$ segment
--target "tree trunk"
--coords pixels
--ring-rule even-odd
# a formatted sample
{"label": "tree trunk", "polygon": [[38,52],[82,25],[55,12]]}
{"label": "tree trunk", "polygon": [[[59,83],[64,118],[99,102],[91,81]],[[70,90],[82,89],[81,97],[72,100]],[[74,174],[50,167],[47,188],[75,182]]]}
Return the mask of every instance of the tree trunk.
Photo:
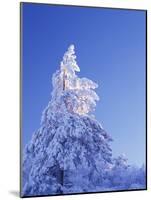
{"label": "tree trunk", "polygon": [[64,170],[61,170],[60,181],[61,181],[61,185],[64,186]]}
{"label": "tree trunk", "polygon": [[64,179],[64,170],[60,169],[59,169],[57,173],[57,181],[60,185],[60,189],[59,187],[58,192],[62,194],[63,193]]}

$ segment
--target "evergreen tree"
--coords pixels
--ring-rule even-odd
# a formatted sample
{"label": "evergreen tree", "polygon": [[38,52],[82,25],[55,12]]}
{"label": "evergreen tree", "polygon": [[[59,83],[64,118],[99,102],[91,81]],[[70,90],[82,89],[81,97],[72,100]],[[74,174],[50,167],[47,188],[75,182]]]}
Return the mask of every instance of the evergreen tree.
{"label": "evergreen tree", "polygon": [[[78,78],[74,71],[81,71],[75,60],[76,56],[74,54],[74,47],[72,44],[64,55],[63,60],[61,63],[60,68],[53,76],[52,82],[53,84],[52,98],[43,113],[41,123],[41,128],[33,134],[33,137],[29,144],[26,146],[23,165],[24,177],[24,193],[28,193],[29,195],[36,194],[43,194],[55,192],[62,193],[65,188],[64,184],[68,185],[67,178],[71,172],[79,170],[82,171],[86,170],[92,178],[94,172],[100,172],[100,169],[105,166],[109,162],[111,162],[111,150],[108,143],[111,139],[109,135],[104,131],[99,123],[95,119],[88,115],[91,112],[95,105],[95,101],[99,99],[96,93],[92,89],[96,89],[97,84],[86,78]],[[72,177],[68,178],[71,180]]]}
{"label": "evergreen tree", "polygon": [[119,171],[118,164],[123,169],[127,165],[122,164],[126,162],[122,157],[114,160],[112,157],[112,151],[110,147],[110,142],[112,139],[106,132],[98,121],[90,115],[94,110],[99,97],[93,90],[99,86],[92,81],[86,78],[80,78],[75,74],[81,70],[77,64],[73,45],[72,44],[64,55],[60,65],[60,69],[53,74],[52,80],[53,90],[51,95],[51,99],[48,103],[42,114],[40,127],[33,135],[31,140],[25,147],[23,159],[23,178],[22,182],[23,188],[22,195],[25,196],[44,195],[66,193],[85,192],[98,191],[114,187],[113,174]]}

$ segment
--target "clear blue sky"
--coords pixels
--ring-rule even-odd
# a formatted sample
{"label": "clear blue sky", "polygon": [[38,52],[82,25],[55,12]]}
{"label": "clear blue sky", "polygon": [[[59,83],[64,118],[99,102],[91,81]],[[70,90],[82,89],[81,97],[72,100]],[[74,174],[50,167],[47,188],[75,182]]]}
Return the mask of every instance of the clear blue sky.
{"label": "clear blue sky", "polygon": [[52,86],[51,81],[52,74],[58,69],[61,60],[64,53],[70,44],[74,44],[76,49],[77,61],[81,71],[79,74],[80,77],[86,77],[96,81],[99,85],[97,92],[100,97],[100,101],[97,105],[95,114],[97,119],[101,122],[105,130],[113,137],[114,141],[111,145],[113,149],[113,155],[118,155],[124,152],[128,158],[130,163],[141,165],[145,160],[145,68],[145,11],[121,10],[114,9],[86,8],[74,7],[56,6],[37,4],[31,4],[23,3],[23,58],[22,62],[23,70],[23,124],[22,128],[23,138],[23,144],[25,144],[30,140],[32,133],[40,127],[40,122],[41,114],[51,97]]}

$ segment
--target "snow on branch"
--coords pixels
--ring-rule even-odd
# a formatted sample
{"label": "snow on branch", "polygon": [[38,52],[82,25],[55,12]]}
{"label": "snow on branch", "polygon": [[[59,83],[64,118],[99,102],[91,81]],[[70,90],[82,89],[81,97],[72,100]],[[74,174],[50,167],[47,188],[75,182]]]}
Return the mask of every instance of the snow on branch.
{"label": "snow on branch", "polygon": [[99,98],[94,89],[98,87],[96,83],[91,80],[87,78],[80,78],[76,75],[75,71],[79,72],[80,70],[79,66],[77,65],[75,53],[74,49],[74,45],[70,45],[67,51],[64,55],[60,65],[60,70],[57,70],[57,71],[53,76],[52,80],[53,84],[53,90],[52,94],[53,98],[52,97],[53,101],[57,101],[63,94],[65,98],[66,92],[68,92],[68,96],[66,102],[68,102],[65,107],[66,107],[68,111],[82,115],[90,113],[93,111]]}

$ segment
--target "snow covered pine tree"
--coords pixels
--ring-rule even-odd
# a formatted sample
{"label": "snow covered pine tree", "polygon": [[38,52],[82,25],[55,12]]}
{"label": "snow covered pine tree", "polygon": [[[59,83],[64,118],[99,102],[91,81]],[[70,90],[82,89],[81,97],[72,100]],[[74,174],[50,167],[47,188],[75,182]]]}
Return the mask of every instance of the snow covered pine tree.
{"label": "snow covered pine tree", "polygon": [[[79,72],[80,69],[76,62],[76,58],[74,50],[74,45],[71,45],[63,56],[63,60],[60,65],[60,69],[53,74],[52,82],[53,86],[52,97],[48,105],[43,112],[41,120],[41,127],[34,133],[30,142],[26,146],[24,151],[22,167],[23,174],[22,183],[22,196],[52,195],[57,194],[78,193],[118,189],[116,183],[114,188],[113,174],[118,177],[118,174],[114,174],[118,168],[116,166],[118,160],[117,158],[115,163],[112,157],[112,151],[109,144],[112,139],[105,131],[100,124],[91,113],[95,110],[96,102],[100,99],[93,89],[98,87],[96,83],[86,78],[79,78],[75,72]],[[141,187],[145,187],[145,177],[144,169],[141,170],[142,175],[138,185]],[[138,187],[136,180],[128,185],[124,183],[123,189],[131,188],[130,185],[132,184]]]}

